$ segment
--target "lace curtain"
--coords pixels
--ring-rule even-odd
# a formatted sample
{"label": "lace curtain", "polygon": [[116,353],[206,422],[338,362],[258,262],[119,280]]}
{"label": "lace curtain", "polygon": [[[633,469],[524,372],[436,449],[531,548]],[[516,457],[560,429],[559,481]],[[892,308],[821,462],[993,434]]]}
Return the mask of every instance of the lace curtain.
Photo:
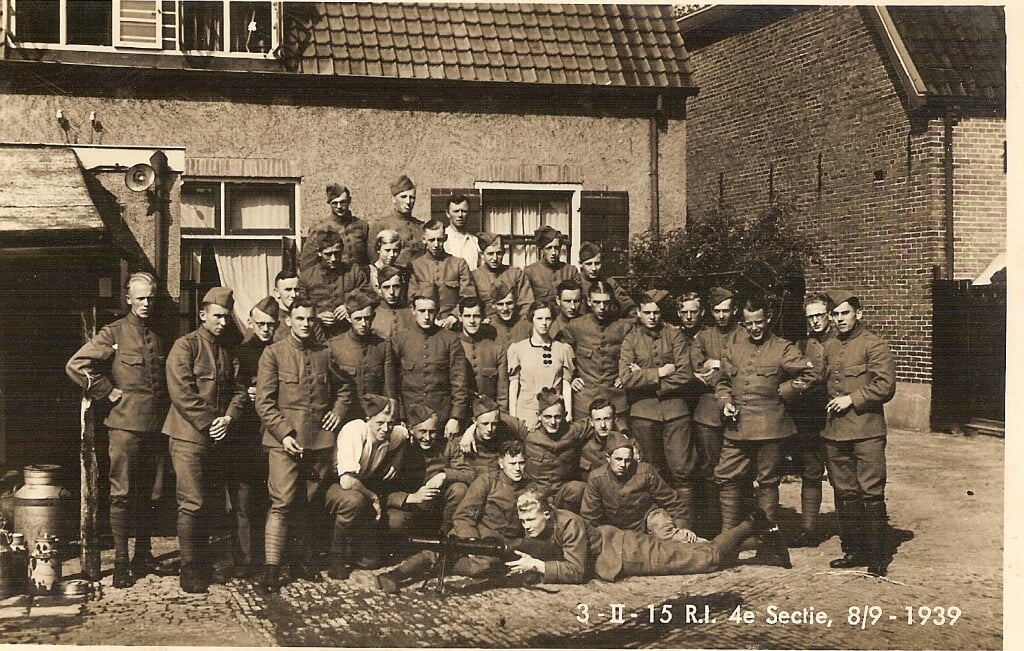
{"label": "lace curtain", "polygon": [[[500,196],[485,198],[483,209],[483,230],[508,235],[532,235],[536,229],[543,225],[549,225],[568,235],[570,231],[569,206],[569,199],[540,197],[536,195],[520,197]],[[522,245],[518,244],[510,247],[511,259],[505,262],[513,266],[524,267],[538,260],[538,254],[535,244]],[[566,252],[563,246],[562,259],[566,260]]]}
{"label": "lace curtain", "polygon": [[214,244],[215,259],[222,284],[233,289],[235,302],[233,314],[240,331],[244,333],[249,312],[253,305],[269,294],[273,279],[282,268],[283,261],[279,242],[218,242]]}

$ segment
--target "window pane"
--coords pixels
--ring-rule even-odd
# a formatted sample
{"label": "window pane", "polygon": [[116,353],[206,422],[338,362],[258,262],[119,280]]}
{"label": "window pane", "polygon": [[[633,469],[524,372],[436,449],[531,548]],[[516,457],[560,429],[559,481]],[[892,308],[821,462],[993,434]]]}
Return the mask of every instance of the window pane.
{"label": "window pane", "polygon": [[223,50],[223,3],[218,1],[190,1],[181,3],[181,48],[187,50]]}
{"label": "window pane", "polygon": [[261,2],[232,2],[230,6],[230,52],[244,52],[267,53],[271,51],[271,3],[267,1]]}
{"label": "window pane", "polygon": [[[485,193],[483,200],[483,230],[506,235],[515,235],[531,237],[536,229],[543,225],[550,225],[568,236],[571,230],[569,217],[570,195],[562,192],[532,192]],[[538,260],[539,256],[535,245],[531,243],[515,243],[510,247],[511,253],[510,263],[514,266],[525,266]],[[562,259],[566,261],[567,257],[563,247]]]}
{"label": "window pane", "polygon": [[256,184],[246,185],[227,185],[228,233],[238,233],[248,231],[277,232],[287,235],[292,229],[292,220],[294,188],[290,185]]}
{"label": "window pane", "polygon": [[60,5],[59,0],[32,0],[27,2],[18,2],[15,16],[17,32],[17,37],[20,41],[36,43],[60,43]]}
{"label": "window pane", "polygon": [[220,204],[218,183],[201,183],[191,182],[183,185],[181,193],[182,215],[181,228],[206,232],[219,232],[219,214]]}
{"label": "window pane", "polygon": [[67,42],[71,44],[94,45],[112,45],[112,8],[113,0],[69,0],[67,4]]}

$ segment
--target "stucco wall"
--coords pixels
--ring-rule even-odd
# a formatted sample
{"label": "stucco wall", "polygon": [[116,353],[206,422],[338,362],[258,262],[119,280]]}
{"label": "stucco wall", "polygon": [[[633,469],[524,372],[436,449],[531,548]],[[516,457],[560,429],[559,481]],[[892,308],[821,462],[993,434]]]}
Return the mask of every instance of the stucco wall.
{"label": "stucco wall", "polygon": [[[420,204],[415,211],[421,219],[429,215],[428,200],[430,187],[471,187],[475,181],[488,181],[487,171],[493,163],[515,163],[572,165],[583,169],[584,189],[628,191],[633,231],[648,227],[650,211],[648,121],[638,118],[482,114],[373,109],[303,104],[302,98],[292,98],[293,104],[250,104],[234,102],[11,94],[0,95],[0,141],[29,142],[65,142],[53,116],[60,108],[72,123],[72,135],[84,143],[184,146],[188,157],[263,157],[295,160],[302,175],[300,216],[306,225],[325,216],[324,185],[337,180],[353,190],[353,212],[370,220],[390,210],[388,184],[397,174],[406,173],[419,185]],[[680,215],[685,204],[685,127],[683,121],[670,121],[661,150],[661,207],[663,215]],[[106,130],[94,135],[87,120],[94,110]]]}

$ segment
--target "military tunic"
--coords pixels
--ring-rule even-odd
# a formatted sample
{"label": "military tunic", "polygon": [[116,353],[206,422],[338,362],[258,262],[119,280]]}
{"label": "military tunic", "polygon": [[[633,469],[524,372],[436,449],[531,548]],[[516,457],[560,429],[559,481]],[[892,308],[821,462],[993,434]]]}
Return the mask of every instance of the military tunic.
{"label": "military tunic", "polygon": [[336,217],[332,213],[312,226],[302,248],[299,265],[302,270],[317,265],[318,258],[314,243],[319,239],[314,233],[328,229],[338,231],[342,236],[343,243],[342,262],[362,266],[368,265],[369,260],[368,252],[369,226],[367,222],[349,213],[345,219],[341,220]]}
{"label": "military tunic", "polygon": [[665,508],[677,528],[687,528],[689,515],[685,511],[685,506],[674,491],[661,477],[653,466],[640,460],[627,477],[619,478],[611,472],[607,463],[590,473],[586,485],[580,513],[589,524],[596,526],[605,524],[645,534],[647,514],[654,508]]}
{"label": "military tunic", "polygon": [[502,320],[496,316],[492,316],[490,325],[496,330],[496,340],[500,346],[506,349],[513,344],[529,337],[532,333],[532,324],[524,318],[516,317],[515,321],[511,323]]}
{"label": "military tunic", "polygon": [[525,267],[524,272],[531,286],[536,301],[553,301],[556,297],[555,289],[563,281],[570,280],[582,285],[582,279],[576,267],[560,261],[552,267],[539,260]]}
{"label": "military tunic", "polygon": [[479,298],[487,304],[487,314],[493,316],[494,312],[492,305],[495,299],[492,295],[492,287],[500,281],[507,288],[512,291],[518,309],[517,313],[520,319],[526,320],[530,307],[534,301],[534,292],[522,268],[503,266],[496,272],[492,271],[486,264],[482,264],[472,271],[472,274]]}
{"label": "military tunic", "polygon": [[[612,297],[618,306],[617,315],[621,317],[628,317],[637,307],[636,303],[618,281],[610,278],[601,278],[600,280],[607,284],[612,293]],[[596,281],[589,280],[581,274],[582,297],[586,299],[589,295],[591,285]],[[584,299],[583,306],[584,312],[589,312],[589,306]]]}
{"label": "military tunic", "polygon": [[372,262],[377,260],[379,253],[375,250],[377,237],[382,230],[396,230],[403,244],[402,251],[396,263],[400,266],[408,266],[416,258],[423,254],[425,250],[422,240],[424,223],[416,218],[412,214],[404,215],[393,210],[388,215],[371,224],[368,239],[371,244],[369,254]]}
{"label": "military tunic", "polygon": [[376,309],[372,332],[385,340],[390,340],[394,333],[403,329],[417,327],[411,310],[406,304],[399,307],[393,307],[382,301]]}
{"label": "military tunic", "polygon": [[439,300],[438,305],[439,317],[443,318],[453,314],[461,298],[476,297],[476,288],[469,268],[465,260],[446,253],[442,259],[438,259],[429,254],[422,255],[412,262],[412,276],[410,280],[408,293],[410,297],[421,295],[431,295],[434,288]]}
{"label": "military tunic", "polygon": [[462,332],[459,336],[467,359],[472,370],[472,392],[488,396],[497,402],[501,410],[507,412],[509,408],[508,402],[509,386],[506,351],[496,340],[496,333],[486,325],[475,336]]}
{"label": "military tunic", "polygon": [[[322,263],[303,270],[300,274],[300,284],[308,293],[310,300],[314,303],[316,314],[331,311],[344,304],[346,296],[352,289],[369,289],[369,281],[364,267],[356,265],[341,263],[338,269],[331,269]],[[351,326],[347,320],[337,321],[331,326],[320,324],[326,337],[329,338],[347,330]]]}
{"label": "military tunic", "polygon": [[390,340],[396,360],[400,367],[399,396],[403,419],[410,404],[417,403],[434,407],[438,414],[441,428],[451,418],[464,422],[468,420],[471,402],[470,387],[470,370],[461,342],[456,334],[433,325],[426,331],[417,325],[395,333]]}
{"label": "military tunic", "polygon": [[536,486],[529,479],[525,478],[518,482],[513,482],[499,468],[474,478],[454,514],[452,534],[460,538],[496,538],[507,541],[523,538],[523,530],[517,514],[516,501],[519,495],[527,489]]}
{"label": "military tunic", "polygon": [[603,396],[610,400],[614,406],[617,414],[625,416],[629,407],[625,389],[613,386],[618,378],[620,353],[623,341],[636,322],[630,319],[611,319],[601,322],[591,313],[574,320],[560,332],[560,339],[572,347],[575,354],[576,374],[584,383],[584,389],[575,395],[573,401],[574,421],[589,416],[589,405],[598,397]]}
{"label": "military tunic", "polygon": [[328,343],[332,362],[331,369],[339,381],[347,385],[351,400],[348,416],[352,418],[364,418],[360,397],[370,394],[381,395],[392,398],[397,397],[397,365],[389,342],[372,332],[366,336],[358,336],[351,328],[349,331],[333,338]]}

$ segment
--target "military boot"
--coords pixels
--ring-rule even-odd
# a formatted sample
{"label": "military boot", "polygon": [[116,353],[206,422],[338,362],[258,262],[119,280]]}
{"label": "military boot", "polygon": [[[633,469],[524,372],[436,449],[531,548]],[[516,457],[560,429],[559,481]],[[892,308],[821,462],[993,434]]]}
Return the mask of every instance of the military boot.
{"label": "military boot", "polygon": [[110,511],[110,522],[114,540],[115,556],[113,579],[113,588],[129,588],[132,584],[129,562],[127,510],[124,505],[112,500]]}
{"label": "military boot", "polygon": [[755,556],[753,560],[753,564],[767,565],[791,569],[792,565],[788,549],[777,524],[769,519],[764,510],[757,508],[751,512],[749,518],[755,530],[760,536],[760,542]]}
{"label": "military boot", "polygon": [[257,584],[257,588],[260,593],[266,595],[277,592],[281,585],[280,566],[277,565],[267,564],[264,568],[263,574]]}
{"label": "military boot", "polygon": [[332,535],[328,576],[335,580],[347,580],[351,574],[352,541],[347,526],[335,523]]}
{"label": "military boot", "polygon": [[198,543],[199,519],[196,515],[179,511],[177,519],[177,529],[181,559],[180,588],[187,593],[204,593],[208,591],[208,583],[201,566],[201,562],[198,556]]}
{"label": "military boot", "polygon": [[408,558],[391,571],[376,575],[376,583],[381,590],[388,594],[398,594],[400,590],[400,585],[408,579],[414,580],[421,577],[432,568],[434,564],[435,554],[427,550],[423,550]]}
{"label": "military boot", "polygon": [[871,501],[864,503],[864,527],[866,555],[868,559],[867,568],[867,573],[878,576],[885,576],[891,559],[888,544],[888,521],[886,507],[884,501]]}
{"label": "military boot", "polygon": [[694,516],[693,518],[695,493],[692,483],[684,483],[674,490],[682,505],[681,514],[683,525],[681,528],[694,529]]}
{"label": "military boot", "polygon": [[863,502],[858,498],[847,497],[836,501],[837,516],[840,530],[841,547],[845,556],[829,561],[830,568],[843,569],[864,566],[868,565],[868,557],[864,539],[864,513]]}
{"label": "military boot", "polygon": [[777,520],[777,513],[779,505],[779,489],[778,485],[769,485],[767,486],[758,486],[756,490],[756,499],[758,508],[764,511],[768,519],[774,522]]}
{"label": "military boot", "polygon": [[720,485],[718,493],[721,513],[722,530],[725,531],[734,527],[742,521],[743,503],[743,491],[741,486],[734,482],[728,482]]}

